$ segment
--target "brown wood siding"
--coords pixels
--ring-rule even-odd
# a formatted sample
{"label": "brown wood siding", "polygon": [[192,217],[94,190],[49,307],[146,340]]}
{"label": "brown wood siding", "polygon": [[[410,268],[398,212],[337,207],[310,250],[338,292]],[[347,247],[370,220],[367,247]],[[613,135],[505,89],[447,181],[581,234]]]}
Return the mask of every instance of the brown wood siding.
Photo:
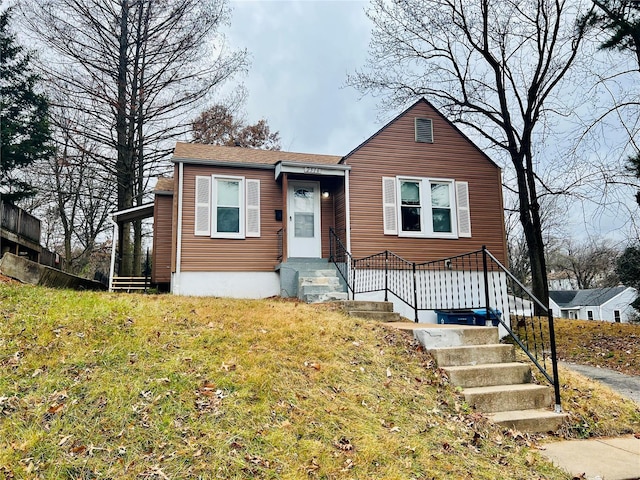
{"label": "brown wood siding", "polygon": [[[387,249],[411,261],[420,262],[439,259],[480,249],[483,244],[501,261],[506,261],[506,246],[504,227],[500,169],[492,163],[444,119],[425,103],[419,103],[404,115],[398,118],[348,157],[345,163],[352,166],[350,177],[351,219],[351,241],[352,253],[357,258],[380,252]],[[409,238],[383,234],[382,191],[382,176],[394,177],[398,175],[451,179],[468,182],[472,233],[472,238],[446,239]],[[415,143],[414,119],[417,117],[432,119],[434,143]]]}
{"label": "brown wood siding", "polygon": [[152,283],[168,283],[171,279],[172,232],[173,195],[156,195],[154,202],[154,225],[152,279]]}
{"label": "brown wood siding", "polygon": [[[225,168],[202,165],[192,165],[184,164],[181,271],[273,271],[278,262],[277,231],[284,225],[276,220],[274,210],[283,208],[281,187],[274,179],[274,170],[235,168]],[[219,175],[231,175],[260,180],[260,218],[261,224],[260,237],[241,239],[220,239],[194,235],[195,207],[194,209],[195,176]]]}
{"label": "brown wood siding", "polygon": [[340,239],[346,246],[346,216],[344,184],[343,184],[336,190],[335,197],[335,231],[337,235]]}
{"label": "brown wood siding", "polygon": [[324,186],[321,181],[321,191],[329,191],[329,197],[324,199],[321,195],[321,240],[322,258],[329,258],[329,229],[335,227],[335,196],[332,191],[328,186]]}

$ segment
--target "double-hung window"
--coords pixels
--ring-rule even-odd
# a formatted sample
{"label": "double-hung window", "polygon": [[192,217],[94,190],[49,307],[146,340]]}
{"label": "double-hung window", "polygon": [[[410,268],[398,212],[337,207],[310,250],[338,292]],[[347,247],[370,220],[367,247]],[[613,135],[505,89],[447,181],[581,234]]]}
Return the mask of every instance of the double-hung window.
{"label": "double-hung window", "polygon": [[244,214],[242,206],[242,200],[244,192],[244,183],[242,178],[213,177],[213,209],[212,236],[224,238],[244,238]]}
{"label": "double-hung window", "polygon": [[411,237],[454,238],[471,236],[471,231],[469,211],[468,186],[467,182],[457,182],[451,179],[414,178],[410,177],[383,177],[383,212],[384,234]]}
{"label": "double-hung window", "polygon": [[407,180],[400,180],[400,194],[401,230],[404,232],[421,232],[423,229],[421,185],[421,181]]}
{"label": "double-hung window", "polygon": [[214,238],[223,238],[240,239],[260,236],[260,181],[236,176],[196,176],[195,181],[195,236],[210,236]]}

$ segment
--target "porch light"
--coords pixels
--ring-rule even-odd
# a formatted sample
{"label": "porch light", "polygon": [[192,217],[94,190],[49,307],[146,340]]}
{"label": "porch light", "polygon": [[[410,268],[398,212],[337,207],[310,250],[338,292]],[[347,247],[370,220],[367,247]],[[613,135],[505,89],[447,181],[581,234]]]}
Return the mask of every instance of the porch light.
{"label": "porch light", "polygon": [[324,190],[326,191],[322,191],[322,198],[329,198],[330,194],[329,195],[329,191],[328,191]]}

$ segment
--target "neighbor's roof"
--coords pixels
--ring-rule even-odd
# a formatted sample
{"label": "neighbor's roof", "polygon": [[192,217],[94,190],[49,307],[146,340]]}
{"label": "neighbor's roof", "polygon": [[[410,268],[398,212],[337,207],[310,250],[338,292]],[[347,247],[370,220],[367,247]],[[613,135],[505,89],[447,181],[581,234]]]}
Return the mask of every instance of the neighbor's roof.
{"label": "neighbor's roof", "polygon": [[173,177],[159,177],[153,192],[158,193],[164,193],[173,192],[174,186],[174,181]]}
{"label": "neighbor's roof", "polygon": [[563,291],[550,291],[549,295],[554,302],[559,306],[569,308],[584,306],[597,306],[602,305],[630,287],[620,286],[616,287]]}
{"label": "neighbor's roof", "polygon": [[218,146],[205,144],[187,143],[177,142],[175,148],[173,158],[173,162],[188,161],[205,161],[241,164],[261,164],[274,165],[281,161],[328,165],[338,164],[342,158],[341,156],[324,155],[288,152],[237,147]]}

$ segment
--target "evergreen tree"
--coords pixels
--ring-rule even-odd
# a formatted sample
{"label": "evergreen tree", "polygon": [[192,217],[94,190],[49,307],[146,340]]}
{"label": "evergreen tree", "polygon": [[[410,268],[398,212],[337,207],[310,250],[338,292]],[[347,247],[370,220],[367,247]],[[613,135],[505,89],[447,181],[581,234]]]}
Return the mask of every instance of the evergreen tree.
{"label": "evergreen tree", "polygon": [[34,90],[39,79],[32,69],[30,53],[25,51],[23,47],[17,44],[14,35],[9,29],[9,23],[11,16],[11,9],[7,9],[0,13],[0,179],[0,192],[3,200],[13,202],[31,196],[36,193],[26,177],[20,175],[20,170],[35,161],[46,158],[53,153],[50,141],[51,137],[48,120],[48,100]]}
{"label": "evergreen tree", "polygon": [[[591,16],[591,24],[600,26],[608,38],[602,43],[601,48],[606,49],[616,49],[621,51],[628,52],[634,56],[638,72],[640,72],[640,2],[636,0],[592,0],[599,9]],[[640,180],[640,151],[628,159],[629,170]],[[636,200],[640,206],[640,189],[636,194]]]}
{"label": "evergreen tree", "polygon": [[[634,288],[640,293],[640,244],[627,247],[621,256],[617,260],[616,273],[623,284]],[[632,304],[633,307],[640,312],[640,296],[638,296]]]}

